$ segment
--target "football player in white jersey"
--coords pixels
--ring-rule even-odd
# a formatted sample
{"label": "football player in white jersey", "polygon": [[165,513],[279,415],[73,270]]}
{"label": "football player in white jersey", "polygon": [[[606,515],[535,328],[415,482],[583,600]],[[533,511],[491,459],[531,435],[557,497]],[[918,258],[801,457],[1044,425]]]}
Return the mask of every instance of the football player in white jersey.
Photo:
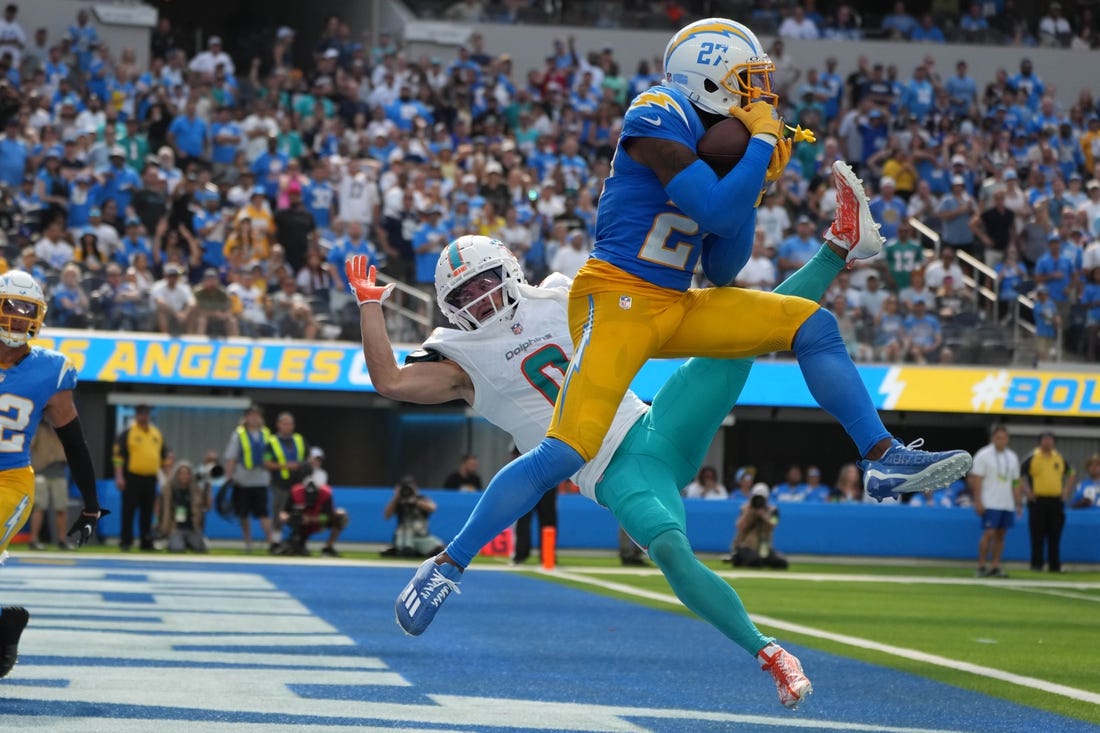
{"label": "football player in white jersey", "polygon": [[[6,557],[8,544],[30,515],[34,496],[34,475],[30,460],[30,445],[40,421],[45,418],[54,427],[63,447],[75,483],[84,501],[83,511],[68,533],[79,547],[94,534],[97,520],[108,512],[100,510],[96,492],[95,471],[73,400],[77,376],[73,364],[62,353],[29,344],[42,327],[47,307],[41,288],[31,275],[19,270],[11,270],[0,277],[0,422],[3,428],[0,438],[0,562]],[[19,640],[29,618],[27,610],[16,605],[0,608],[0,677],[6,676],[17,661]]]}
{"label": "football player in white jersey", "polygon": [[[394,287],[376,285],[374,269],[362,255],[345,262],[349,283],[359,300],[364,355],[374,388],[386,398],[433,405],[460,399],[510,434],[521,452],[540,441],[551,416],[573,349],[567,312],[569,279],[553,274],[537,288],[527,284],[514,257],[500,241],[470,234],[453,241],[441,254],[435,274],[439,308],[458,329],[437,329],[403,367],[396,364],[380,306]],[[798,660],[755,627],[734,589],[696,558],[686,537],[684,509],[679,491],[697,473],[710,440],[744,388],[752,361],[694,358],[669,377],[648,408],[631,391],[627,393],[596,456],[573,477],[584,495],[609,508],[625,529],[647,551],[685,605],[755,657],[774,678],[781,704],[793,710],[813,689]],[[861,220],[856,242],[828,242],[805,266],[780,286],[779,291],[819,301],[853,249],[861,259],[878,253],[882,240],[873,224],[862,188],[856,187],[856,215]],[[461,571],[438,556],[424,562],[416,575],[435,574],[433,586],[456,589]],[[408,610],[421,601],[411,581],[396,602],[398,621],[409,634],[419,634],[426,627],[413,624]],[[513,520],[528,508],[516,505]]]}

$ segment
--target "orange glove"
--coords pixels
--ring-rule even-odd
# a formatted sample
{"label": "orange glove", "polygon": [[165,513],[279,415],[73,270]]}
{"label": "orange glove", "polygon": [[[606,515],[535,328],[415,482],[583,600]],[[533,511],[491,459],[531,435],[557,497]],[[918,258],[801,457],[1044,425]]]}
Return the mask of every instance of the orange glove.
{"label": "orange glove", "polygon": [[364,255],[355,255],[345,261],[345,271],[351,290],[355,295],[359,305],[370,303],[381,303],[391,295],[396,286],[394,282],[384,286],[376,285],[376,269],[374,265],[368,265],[369,259]]}
{"label": "orange glove", "polygon": [[730,115],[740,120],[749,131],[750,135],[767,134],[774,135],[777,139],[782,137],[783,125],[774,107],[769,103],[759,100],[742,107],[735,106],[730,108]]}
{"label": "orange glove", "polygon": [[765,180],[769,183],[776,181],[781,177],[790,160],[792,151],[792,140],[789,138],[780,138],[777,142],[772,154],[766,173]]}

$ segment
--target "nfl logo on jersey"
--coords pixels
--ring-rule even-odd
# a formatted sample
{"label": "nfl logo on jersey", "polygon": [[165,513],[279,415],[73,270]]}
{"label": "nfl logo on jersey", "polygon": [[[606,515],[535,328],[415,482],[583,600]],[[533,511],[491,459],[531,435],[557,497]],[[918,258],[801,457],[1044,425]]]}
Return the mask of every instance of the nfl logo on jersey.
{"label": "nfl logo on jersey", "polygon": [[511,325],[511,329],[514,335],[521,335],[523,332],[523,325],[519,323],[515,323]]}
{"label": "nfl logo on jersey", "polygon": [[619,301],[619,307],[624,310],[629,310],[632,306],[632,298],[627,295],[621,295]]}

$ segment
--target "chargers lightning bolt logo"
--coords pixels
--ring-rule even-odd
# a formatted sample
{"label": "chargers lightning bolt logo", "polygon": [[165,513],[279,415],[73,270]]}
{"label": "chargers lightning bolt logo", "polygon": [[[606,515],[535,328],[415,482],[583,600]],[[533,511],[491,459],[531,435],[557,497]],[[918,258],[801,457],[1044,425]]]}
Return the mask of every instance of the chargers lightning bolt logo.
{"label": "chargers lightning bolt logo", "polygon": [[[646,107],[655,107],[669,111],[674,111],[688,124],[688,119],[684,111],[677,101],[667,94],[659,89],[652,89],[638,95],[631,104],[630,110]],[[660,116],[654,118],[642,117],[645,121],[655,125],[660,125]]]}

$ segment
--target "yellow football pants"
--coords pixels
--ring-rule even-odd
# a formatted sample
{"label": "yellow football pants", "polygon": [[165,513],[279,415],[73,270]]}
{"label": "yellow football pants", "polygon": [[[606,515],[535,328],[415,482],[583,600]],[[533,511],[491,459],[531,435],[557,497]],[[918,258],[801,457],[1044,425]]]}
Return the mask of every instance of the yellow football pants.
{"label": "yellow football pants", "polygon": [[0,471],[0,553],[6,550],[17,531],[25,524],[31,513],[34,501],[34,473],[30,466]]}
{"label": "yellow football pants", "polygon": [[820,306],[798,297],[727,287],[681,291],[656,286],[605,262],[589,258],[574,280],[569,297],[569,318],[575,352],[558,398],[548,435],[569,444],[588,461],[596,454],[628,387],[648,359],[690,357],[741,358],[790,349],[797,330]]}

